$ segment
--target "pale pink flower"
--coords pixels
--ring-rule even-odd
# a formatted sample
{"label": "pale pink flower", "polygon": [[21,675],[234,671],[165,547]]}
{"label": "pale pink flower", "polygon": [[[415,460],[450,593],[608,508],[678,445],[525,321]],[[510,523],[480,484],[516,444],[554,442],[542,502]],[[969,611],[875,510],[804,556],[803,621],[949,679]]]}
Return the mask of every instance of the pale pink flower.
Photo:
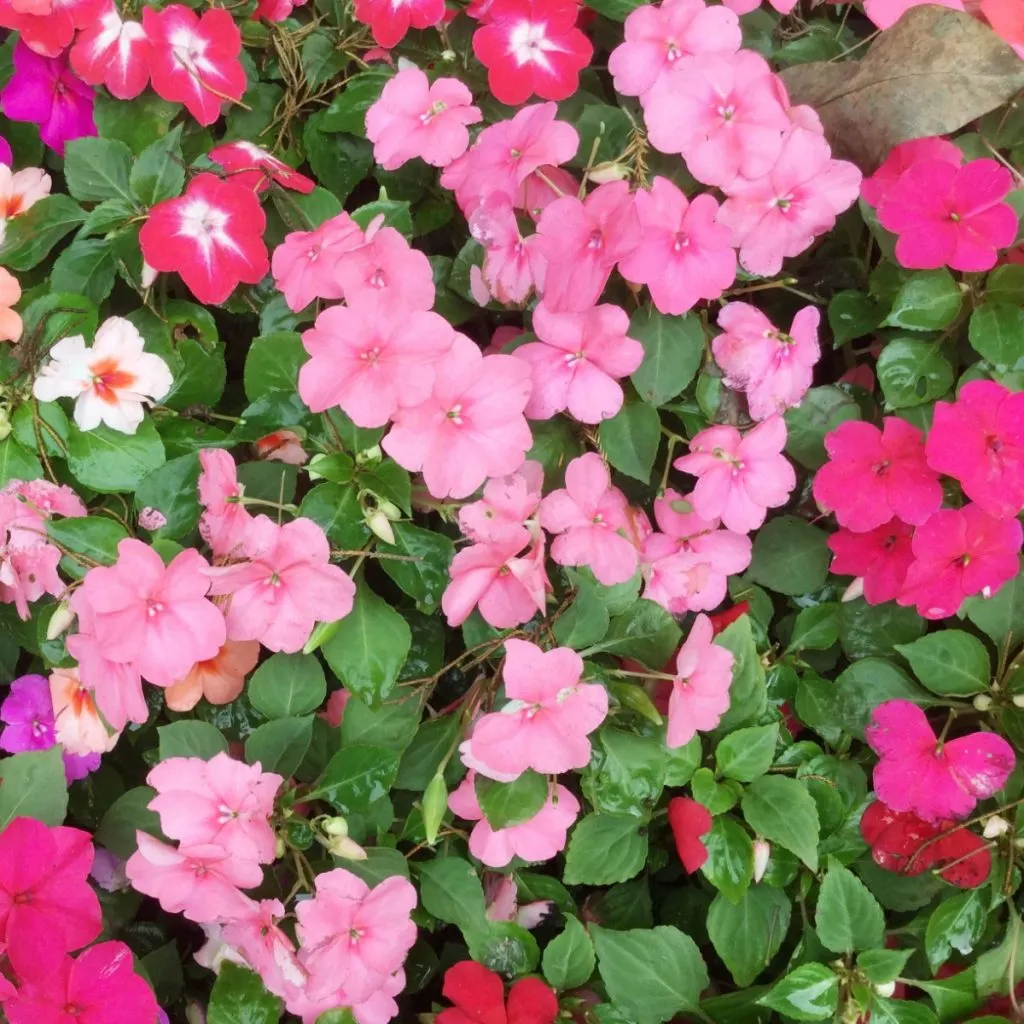
{"label": "pale pink flower", "polygon": [[486,250],[481,274],[488,293],[483,306],[492,296],[502,303],[523,303],[534,288],[542,288],[546,261],[537,248],[538,238],[536,234],[523,238],[509,196],[502,192],[492,192],[486,196],[468,217],[471,236]]}
{"label": "pale pink flower", "polygon": [[375,221],[367,229],[363,245],[343,253],[337,261],[335,268],[336,279],[348,304],[363,298],[374,297],[379,301],[407,311],[429,310],[434,303],[435,293],[432,270],[427,256],[419,250],[411,248],[407,240],[394,228],[381,226]]}
{"label": "pale pink flower", "polygon": [[92,619],[91,613],[80,605],[78,609],[78,633],[67,637],[66,644],[68,652],[78,663],[78,672],[83,685],[94,693],[96,704],[107,723],[116,730],[122,730],[128,720],[142,724],[148,719],[148,709],[143,693],[139,671],[135,663],[117,663],[105,657],[96,638],[91,631]]}
{"label": "pale pink flower", "polygon": [[313,230],[289,233],[273,252],[271,268],[276,288],[284,294],[288,307],[295,312],[302,310],[315,299],[341,299],[344,293],[335,273],[337,262],[341,256],[361,246],[364,241],[363,232],[347,213],[342,212]]}
{"label": "pale pink flower", "polygon": [[77,668],[55,668],[50,673],[49,684],[55,719],[55,740],[63,746],[65,753],[77,755],[102,754],[114,749],[121,732],[110,733],[98,713],[92,694],[82,683]]}
{"label": "pale pink flower", "polygon": [[729,689],[732,681],[733,653],[713,643],[714,630],[710,619],[702,613],[696,618],[685,642],[678,652],[669,704],[666,743],[670,749],[687,744],[698,732],[705,732],[717,727],[722,716],[729,708]]}
{"label": "pale pink flower", "polygon": [[252,517],[241,501],[243,490],[237,478],[237,471],[233,457],[224,449],[208,448],[198,452],[201,469],[198,480],[198,490],[199,502],[204,508],[199,525],[200,532],[216,557],[223,557],[238,553]]}
{"label": "pale pink flower", "polygon": [[489,480],[485,486],[481,500],[464,505],[459,512],[459,523],[461,531],[474,542],[502,544],[506,542],[518,542],[517,551],[537,537],[535,514],[541,500],[544,470],[540,463],[528,459],[515,474]]}
{"label": "pale pink flower", "polygon": [[550,913],[553,907],[553,902],[549,900],[536,901],[520,906],[518,902],[518,889],[514,876],[495,872],[486,872],[483,879],[486,904],[486,915],[489,921],[512,921],[529,930],[536,928]]}
{"label": "pale pink flower", "polygon": [[146,506],[139,510],[137,519],[139,527],[150,532],[154,532],[159,530],[166,526],[168,521],[165,515],[157,508],[150,506]]}
{"label": "pale pink flower", "polygon": [[525,211],[535,223],[549,204],[564,195],[574,195],[578,193],[580,184],[571,172],[563,168],[549,165],[544,165],[527,176],[519,186],[514,199],[514,206]]}
{"label": "pale pink flower", "polygon": [[306,984],[308,975],[298,960],[294,943],[281,929],[278,923],[285,915],[284,905],[277,899],[266,899],[252,903],[248,915],[229,920],[223,927],[223,940],[227,945],[240,953],[246,964],[258,974],[269,991],[286,999],[296,995]]}
{"label": "pale pink flower", "polygon": [[309,455],[303,446],[303,439],[294,431],[286,429],[280,429],[255,440],[254,445],[258,458],[268,461],[276,461],[297,466],[304,465],[309,459]]}
{"label": "pale pink flower", "polygon": [[301,1018],[302,1024],[318,1024],[326,1012],[340,1007],[350,1009],[356,1024],[387,1024],[399,1015],[399,1007],[394,998],[406,989],[406,979],[404,971],[399,969],[387,977],[383,984],[366,999],[359,1002],[354,1001],[344,988],[338,988],[316,998],[311,998],[309,986],[292,994],[286,1002],[288,1012]]}
{"label": "pale pink flower", "polygon": [[0,163],[0,244],[6,236],[8,221],[23,215],[37,202],[50,194],[51,178],[40,168],[27,168],[14,173],[8,165]]}

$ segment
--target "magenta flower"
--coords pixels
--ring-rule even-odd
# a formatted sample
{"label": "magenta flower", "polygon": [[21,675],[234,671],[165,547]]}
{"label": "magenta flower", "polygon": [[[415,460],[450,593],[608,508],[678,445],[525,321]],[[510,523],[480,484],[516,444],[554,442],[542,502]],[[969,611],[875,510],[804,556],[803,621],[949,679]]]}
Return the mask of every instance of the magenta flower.
{"label": "magenta flower", "polygon": [[857,533],[847,529],[840,529],[827,540],[834,557],[831,566],[831,572],[838,575],[851,575],[860,580],[863,597],[868,604],[875,605],[896,599],[902,589],[910,565],[914,559],[912,548],[913,528],[894,517],[887,523],[867,532]]}
{"label": "magenta flower", "polygon": [[34,123],[40,126],[40,135],[44,143],[62,156],[67,141],[98,134],[93,117],[94,91],[77,77],[71,69],[66,54],[51,58],[41,56],[19,41],[13,53],[14,74],[0,97],[0,107],[10,120]]}

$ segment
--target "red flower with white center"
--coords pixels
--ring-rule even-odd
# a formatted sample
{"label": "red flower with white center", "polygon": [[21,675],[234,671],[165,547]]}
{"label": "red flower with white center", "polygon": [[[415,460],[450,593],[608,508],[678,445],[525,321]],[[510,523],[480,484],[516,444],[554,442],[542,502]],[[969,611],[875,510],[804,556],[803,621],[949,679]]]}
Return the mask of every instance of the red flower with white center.
{"label": "red flower with white center", "polygon": [[144,261],[157,271],[178,272],[200,302],[218,304],[224,302],[240,282],[256,284],[269,272],[268,252],[262,237],[266,224],[265,215],[254,193],[233,181],[224,181],[211,174],[199,174],[192,180],[183,196],[156,204],[139,234]]}
{"label": "red flower with white center", "polygon": [[271,182],[303,194],[311,193],[316,186],[314,181],[296,171],[264,149],[245,141],[237,141],[218,146],[209,152],[209,157],[223,168],[233,181],[259,194],[266,191]]}
{"label": "red flower with white center", "polygon": [[152,46],[151,73],[153,89],[165,100],[182,103],[202,125],[212,124],[220,115],[223,102],[240,100],[246,88],[246,76],[239,59],[241,44],[240,30],[225,9],[207,10],[201,18],[184,6],[175,4],[158,11],[146,7],[143,12],[143,26]]}
{"label": "red flower with white center", "polygon": [[355,16],[357,20],[370,26],[375,41],[382,47],[390,49],[400,42],[410,28],[421,29],[432,27],[438,24],[445,18],[445,0],[355,0]]}
{"label": "red flower with white center", "polygon": [[21,40],[33,51],[43,56],[52,58],[57,56],[72,42],[75,32],[94,24],[108,0],[27,0],[0,0],[0,26],[19,32]]}
{"label": "red flower with white center", "polygon": [[76,74],[90,85],[105,85],[109,92],[118,99],[132,99],[143,92],[149,82],[151,45],[140,22],[122,20],[117,8],[111,4],[78,35],[70,54],[70,62]]}
{"label": "red flower with white center", "polygon": [[488,80],[491,90],[500,102],[511,105],[521,104],[535,94],[545,99],[562,100],[572,95],[577,89],[579,72],[588,65],[593,53],[592,43],[576,26],[579,5],[573,0],[495,0],[488,13],[488,23],[477,30],[472,38],[475,56],[488,68]]}

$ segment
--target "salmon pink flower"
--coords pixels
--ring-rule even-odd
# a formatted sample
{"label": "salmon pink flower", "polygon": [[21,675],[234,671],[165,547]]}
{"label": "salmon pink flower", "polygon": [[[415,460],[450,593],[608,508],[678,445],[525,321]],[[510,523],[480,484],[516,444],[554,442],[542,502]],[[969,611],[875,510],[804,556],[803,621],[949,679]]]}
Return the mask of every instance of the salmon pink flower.
{"label": "salmon pink flower", "polygon": [[[22,293],[20,285],[16,278],[4,268],[0,268],[0,341],[18,342],[24,329],[21,317],[12,307],[20,300]],[[6,222],[0,222],[0,244],[2,244],[3,235]]]}
{"label": "salmon pink flower", "polygon": [[368,227],[363,244],[341,254],[335,265],[335,278],[349,305],[362,298],[377,298],[383,306],[387,304],[409,311],[417,310],[426,311],[432,307],[435,297],[433,274],[428,258],[422,251],[412,248],[409,243],[396,229],[373,223]]}
{"label": "salmon pink flower", "polygon": [[[223,303],[240,283],[257,284],[269,270],[267,250],[262,237],[267,221],[258,199],[252,191],[233,181],[223,181],[214,175],[203,173],[192,178],[183,196],[161,202],[152,208],[140,234],[140,245],[146,263],[157,271],[177,272],[200,302],[215,304]],[[221,8],[206,12],[205,17],[220,14],[229,17]]]}
{"label": "salmon pink flower", "polygon": [[0,0],[0,26],[18,32],[21,41],[33,52],[48,58],[59,58],[71,42],[77,30],[84,30],[96,22],[107,0]]}
{"label": "salmon pink flower", "polygon": [[506,1004],[504,985],[501,977],[481,964],[467,960],[455,964],[446,971],[443,987],[443,996],[455,1006],[442,1010],[435,1018],[435,1024],[546,1024],[554,1024],[559,1014],[558,1000],[554,992],[538,978],[530,977],[520,979],[511,986]]}
{"label": "salmon pink flower", "polygon": [[259,658],[260,644],[257,640],[243,641],[228,640],[213,658],[197,662],[185,677],[169,686],[164,693],[166,706],[171,710],[181,712],[190,711],[202,698],[212,705],[225,705],[236,699],[242,692],[246,676],[255,668]]}
{"label": "salmon pink flower", "polygon": [[364,241],[363,232],[347,213],[342,212],[311,231],[293,232],[286,235],[283,242],[274,250],[271,263],[275,286],[283,293],[289,308],[294,312],[300,312],[316,298],[329,299],[340,299],[344,294],[335,273],[338,260],[342,255],[362,245]]}
{"label": "salmon pink flower", "polygon": [[459,512],[459,524],[463,534],[475,542],[501,544],[510,539],[518,542],[517,551],[537,537],[537,526],[533,520],[541,499],[544,471],[540,463],[528,459],[517,472],[508,476],[489,480],[485,486],[481,500],[464,505]]}
{"label": "salmon pink flower", "polygon": [[713,626],[705,614],[700,614],[695,619],[689,635],[677,654],[669,701],[666,743],[669,748],[677,748],[689,742],[697,733],[714,729],[729,706],[729,689],[731,685],[734,656],[728,649],[713,644]]}
{"label": "salmon pink flower", "polygon": [[935,160],[948,163],[955,167],[960,167],[963,161],[963,152],[952,142],[941,137],[929,137],[900,143],[891,150],[883,163],[873,175],[862,180],[861,197],[870,205],[877,208],[884,200],[906,170],[921,162]]}
{"label": "salmon pink flower", "polygon": [[711,814],[703,805],[689,798],[675,797],[669,801],[667,810],[668,818],[678,856],[687,874],[692,874],[699,870],[708,859],[708,851],[701,839],[711,831],[713,820]]}
{"label": "salmon pink flower", "polygon": [[310,194],[317,185],[314,181],[298,172],[262,148],[246,141],[235,141],[215,147],[208,153],[209,158],[221,166],[231,180],[259,194],[266,192],[272,183],[302,194]]}
{"label": "salmon pink flower", "polygon": [[1007,741],[992,733],[978,732],[940,743],[923,710],[907,700],[891,700],[875,708],[865,734],[868,743],[880,758],[874,769],[873,782],[878,799],[894,812],[909,811],[931,824],[946,819],[958,820],[969,816],[978,801],[986,799],[1002,788],[1015,766],[1015,753]]}
{"label": "salmon pink flower", "polygon": [[[50,176],[40,168],[28,168],[13,173],[7,164],[0,164],[0,243],[6,235],[8,221],[25,214],[35,203],[49,195],[52,183]],[[20,287],[17,295],[11,302],[4,301],[4,305],[12,305],[20,295]]]}
{"label": "salmon pink flower", "polygon": [[151,44],[140,22],[123,20],[116,6],[109,2],[105,9],[78,33],[70,53],[70,63],[76,74],[85,82],[93,86],[104,85],[114,97],[124,100],[131,99],[141,94],[148,84],[150,75]]}
{"label": "salmon pink flower", "polygon": [[895,518],[871,531],[857,533],[842,528],[828,538],[828,545],[834,555],[830,572],[839,575],[850,575],[860,579],[863,595],[868,604],[875,605],[896,599],[902,590],[909,567],[914,560],[911,543],[913,528]]}
{"label": "salmon pink flower", "polygon": [[200,532],[216,557],[238,556],[252,517],[241,501],[243,490],[237,478],[237,472],[234,460],[230,454],[222,449],[208,448],[199,451],[200,471],[198,482],[199,503],[205,508],[199,524]]}
{"label": "salmon pink flower", "polygon": [[392,49],[402,40],[410,28],[421,29],[433,27],[442,21],[445,15],[445,0],[407,0],[397,4],[389,0],[356,0],[354,16],[358,21],[370,26],[374,39],[381,48]]}
{"label": "salmon pink flower", "polygon": [[49,688],[55,725],[55,740],[64,747],[65,754],[80,755],[102,754],[114,749],[121,732],[110,733],[98,713],[92,693],[83,686],[78,671],[73,668],[54,668],[49,675]]}

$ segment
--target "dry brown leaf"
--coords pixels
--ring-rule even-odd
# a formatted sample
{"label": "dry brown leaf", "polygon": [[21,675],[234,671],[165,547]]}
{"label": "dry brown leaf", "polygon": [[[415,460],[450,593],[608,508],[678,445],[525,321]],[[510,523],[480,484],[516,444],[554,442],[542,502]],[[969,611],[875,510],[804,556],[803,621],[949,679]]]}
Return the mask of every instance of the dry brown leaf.
{"label": "dry brown leaf", "polygon": [[989,28],[968,15],[948,8],[928,5],[910,9],[894,26],[882,34],[859,62],[814,63],[792,67],[782,73],[793,102],[809,104],[818,111],[836,156],[855,161],[866,173],[874,170],[894,145],[907,140],[952,132],[1009,100],[1024,84],[1024,61]]}

